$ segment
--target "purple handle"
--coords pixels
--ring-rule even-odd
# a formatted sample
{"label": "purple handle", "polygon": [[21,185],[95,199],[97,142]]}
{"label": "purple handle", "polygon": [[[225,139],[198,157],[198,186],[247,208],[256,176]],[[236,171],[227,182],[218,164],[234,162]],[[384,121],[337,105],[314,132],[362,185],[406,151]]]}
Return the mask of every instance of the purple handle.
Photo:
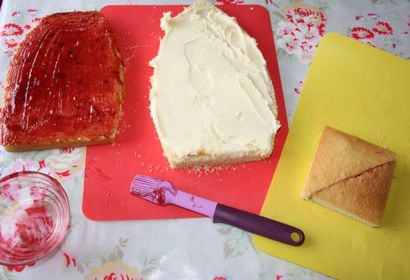
{"label": "purple handle", "polygon": [[259,235],[294,246],[299,246],[303,244],[305,237],[303,231],[299,229],[283,223],[276,221],[257,215],[241,210],[224,205],[218,203],[213,218],[213,223],[223,223],[231,225],[252,233]]}

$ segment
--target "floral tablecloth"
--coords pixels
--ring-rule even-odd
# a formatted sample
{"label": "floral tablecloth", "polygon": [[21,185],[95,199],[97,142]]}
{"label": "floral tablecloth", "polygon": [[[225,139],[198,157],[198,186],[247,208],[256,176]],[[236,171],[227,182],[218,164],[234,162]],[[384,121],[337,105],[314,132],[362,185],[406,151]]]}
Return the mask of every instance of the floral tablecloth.
{"label": "floral tablecloth", "polygon": [[[51,175],[60,181],[68,194],[71,207],[71,220],[69,233],[64,243],[53,256],[28,266],[0,266],[0,279],[193,279],[223,280],[228,279],[323,279],[327,277],[265,254],[253,248],[250,234],[229,226],[214,224],[209,219],[186,219],[142,221],[94,222],[86,219],[82,212],[82,198],[85,157],[85,148],[67,148],[47,151],[13,154],[0,150],[0,175],[4,176],[13,172],[23,170],[37,170]],[[288,118],[291,122],[306,73],[320,39],[327,32],[338,32],[405,58],[410,59],[410,0],[316,0],[301,2],[290,0],[269,0],[261,1],[239,0],[216,0],[222,5],[261,4],[269,10],[275,38]],[[8,63],[17,44],[34,25],[45,15],[56,12],[79,10],[97,10],[108,4],[188,4],[189,1],[87,0],[54,1],[40,0],[5,0],[2,6],[0,20],[0,85],[2,89]]]}

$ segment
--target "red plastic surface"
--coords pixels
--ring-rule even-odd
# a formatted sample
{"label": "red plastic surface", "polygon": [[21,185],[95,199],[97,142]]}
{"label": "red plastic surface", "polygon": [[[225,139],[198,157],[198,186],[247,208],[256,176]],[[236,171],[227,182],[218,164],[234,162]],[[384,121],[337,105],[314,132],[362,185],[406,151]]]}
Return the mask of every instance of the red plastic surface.
{"label": "red plastic surface", "polygon": [[239,24],[255,39],[267,62],[268,69],[274,85],[278,107],[278,116],[282,126],[276,136],[274,152],[270,158],[262,161],[238,164],[220,168],[215,168],[209,171],[171,170],[164,155],[148,110],[150,83],[149,79],[153,71],[147,64],[157,53],[160,38],[163,34],[160,28],[159,23],[163,13],[170,10],[174,16],[182,10],[184,6],[106,6],[101,11],[111,23],[126,67],[126,86],[125,111],[115,144],[87,147],[83,203],[83,211],[88,218],[95,220],[156,219],[198,217],[198,215],[174,206],[158,206],[129,194],[130,182],[136,174],[141,174],[171,180],[177,188],[212,200],[255,213],[260,211],[280,155],[288,130],[286,115],[269,14],[265,8],[257,5],[227,5],[219,7],[228,14],[236,17]]}

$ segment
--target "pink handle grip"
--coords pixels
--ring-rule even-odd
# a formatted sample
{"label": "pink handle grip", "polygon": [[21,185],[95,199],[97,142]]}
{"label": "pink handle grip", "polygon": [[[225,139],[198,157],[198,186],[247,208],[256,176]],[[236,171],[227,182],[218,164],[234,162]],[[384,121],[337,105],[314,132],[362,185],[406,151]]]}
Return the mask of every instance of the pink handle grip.
{"label": "pink handle grip", "polygon": [[192,211],[203,215],[212,218],[214,214],[217,203],[213,201],[202,198],[185,192],[178,190],[175,195],[169,197],[169,202],[173,204]]}

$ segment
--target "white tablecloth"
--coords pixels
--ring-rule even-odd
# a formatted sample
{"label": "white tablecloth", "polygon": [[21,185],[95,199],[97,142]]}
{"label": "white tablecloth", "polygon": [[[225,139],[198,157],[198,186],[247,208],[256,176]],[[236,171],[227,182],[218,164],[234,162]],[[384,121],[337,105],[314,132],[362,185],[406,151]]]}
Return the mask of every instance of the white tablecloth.
{"label": "white tablecloth", "polygon": [[[64,243],[54,255],[31,266],[0,266],[0,279],[193,279],[208,279],[212,280],[235,279],[319,279],[327,277],[258,251],[253,247],[250,234],[229,226],[214,224],[209,219],[188,219],[143,221],[92,222],[82,214],[82,198],[85,156],[85,148],[77,148],[25,153],[8,153],[0,150],[0,170],[1,176],[20,170],[36,170],[47,173],[59,180],[68,194],[71,207],[71,224],[69,233]],[[348,0],[318,0],[302,2],[287,0],[274,1],[218,0],[219,4],[261,4],[269,10],[274,31],[288,118],[291,122],[308,67],[320,38],[327,32],[339,32],[408,59],[410,55],[410,2],[405,0],[366,0],[360,1]],[[0,84],[2,88],[8,63],[16,45],[42,16],[57,12],[79,10],[97,10],[108,4],[186,4],[190,1],[86,0],[55,1],[39,0],[5,0],[2,6],[0,20]]]}

